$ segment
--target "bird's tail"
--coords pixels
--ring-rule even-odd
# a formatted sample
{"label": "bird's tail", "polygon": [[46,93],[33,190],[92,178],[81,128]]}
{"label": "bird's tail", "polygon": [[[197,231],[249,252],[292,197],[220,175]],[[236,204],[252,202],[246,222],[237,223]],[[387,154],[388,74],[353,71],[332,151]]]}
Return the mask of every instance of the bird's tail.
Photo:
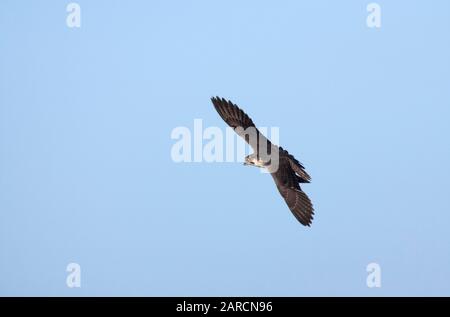
{"label": "bird's tail", "polygon": [[311,179],[310,175],[306,172],[303,165],[292,155],[287,151],[281,147],[280,148],[280,156],[283,155],[287,157],[289,161],[289,163],[293,171],[295,171],[299,183],[310,183]]}

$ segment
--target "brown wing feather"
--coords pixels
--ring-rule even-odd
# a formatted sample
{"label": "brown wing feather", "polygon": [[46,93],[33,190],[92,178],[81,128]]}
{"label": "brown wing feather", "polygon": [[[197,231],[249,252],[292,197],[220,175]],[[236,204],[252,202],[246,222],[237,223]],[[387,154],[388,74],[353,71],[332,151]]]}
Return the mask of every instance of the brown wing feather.
{"label": "brown wing feather", "polygon": [[256,127],[253,122],[245,112],[244,112],[236,105],[231,102],[226,100],[227,99],[217,97],[213,97],[211,100],[216,110],[222,118],[230,127],[234,128],[241,127],[245,129],[249,127]]}
{"label": "brown wing feather", "polygon": [[286,203],[293,214],[298,221],[302,224],[306,226],[310,226],[313,220],[314,210],[311,202],[308,196],[301,190],[280,186],[278,188],[280,193],[284,198]]}
{"label": "brown wing feather", "polygon": [[296,174],[296,170],[292,166],[291,158],[286,151],[280,148],[279,168],[272,176],[280,193],[293,214],[300,223],[306,226],[310,226],[313,220],[314,210],[313,206],[309,198],[301,189],[299,183],[304,180]]}
{"label": "brown wing feather", "polygon": [[[248,143],[249,143],[256,152],[262,142],[267,142],[269,149],[271,143],[264,135],[259,132],[252,120],[244,111],[230,101],[227,101],[226,99],[218,97],[212,97],[211,100],[216,110],[224,121],[231,127],[232,127],[239,136],[243,138]],[[244,133],[240,130],[238,128],[249,131],[248,128],[253,128],[256,135],[256,144],[251,144],[249,139],[249,135]]]}

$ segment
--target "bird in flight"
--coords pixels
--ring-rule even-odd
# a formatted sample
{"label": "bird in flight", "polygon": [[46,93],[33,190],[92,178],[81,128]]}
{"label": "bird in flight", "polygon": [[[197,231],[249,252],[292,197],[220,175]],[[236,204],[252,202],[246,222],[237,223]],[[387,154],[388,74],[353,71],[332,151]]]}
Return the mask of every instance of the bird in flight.
{"label": "bird in flight", "polygon": [[314,210],[309,197],[301,190],[300,183],[309,183],[311,178],[305,170],[303,165],[283,148],[273,144],[261,133],[257,129],[252,120],[245,112],[236,105],[226,99],[212,96],[211,100],[216,110],[224,121],[241,137],[250,145],[254,152],[245,157],[244,165],[253,166],[267,169],[271,175],[281,195],[284,199],[287,205],[297,220],[303,225],[309,227],[313,221]]}

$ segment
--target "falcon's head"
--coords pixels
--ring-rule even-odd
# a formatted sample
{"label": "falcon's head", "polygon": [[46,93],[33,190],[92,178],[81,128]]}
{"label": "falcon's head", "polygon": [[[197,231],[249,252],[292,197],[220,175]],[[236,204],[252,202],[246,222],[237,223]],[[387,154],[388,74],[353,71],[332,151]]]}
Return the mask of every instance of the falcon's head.
{"label": "falcon's head", "polygon": [[245,157],[244,165],[248,165],[258,167],[263,168],[267,166],[266,162],[260,159],[253,153]]}

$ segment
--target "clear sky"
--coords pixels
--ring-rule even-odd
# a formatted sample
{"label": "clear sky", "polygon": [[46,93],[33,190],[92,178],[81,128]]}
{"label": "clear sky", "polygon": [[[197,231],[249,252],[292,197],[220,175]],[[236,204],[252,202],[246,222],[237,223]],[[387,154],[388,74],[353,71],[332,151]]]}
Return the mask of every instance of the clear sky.
{"label": "clear sky", "polygon": [[[81,28],[69,28],[66,23],[68,1],[30,1],[4,0],[0,2],[0,295],[255,295],[366,295],[450,295],[450,141],[450,1],[377,1],[381,7],[381,29],[366,27],[368,1],[110,1],[78,1],[81,8]],[[229,98],[245,109],[257,125],[280,127],[280,143],[305,165],[314,182],[303,187],[315,204],[316,216],[311,229],[297,223],[279,194],[270,176],[238,163],[173,163],[171,131],[178,126],[193,128],[194,119],[201,118],[204,126],[226,127],[208,100],[213,94]],[[381,267],[381,288],[366,287],[366,266],[373,261]],[[81,266],[81,288],[68,288],[66,266],[73,261]]]}

